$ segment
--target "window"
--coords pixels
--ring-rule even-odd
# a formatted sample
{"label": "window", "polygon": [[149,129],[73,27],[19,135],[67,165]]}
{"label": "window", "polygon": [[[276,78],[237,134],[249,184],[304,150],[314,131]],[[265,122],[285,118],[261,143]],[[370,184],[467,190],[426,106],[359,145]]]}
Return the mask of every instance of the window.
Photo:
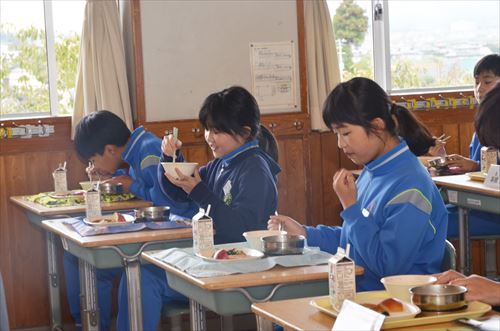
{"label": "window", "polygon": [[41,116],[70,115],[73,109],[77,67],[80,45],[80,39],[85,5],[86,1],[0,1],[0,53],[1,61],[0,76],[1,90],[0,119]]}
{"label": "window", "polygon": [[[351,43],[353,64],[349,66],[343,60],[343,81],[360,74],[357,69],[362,58],[371,56],[372,72],[363,76],[373,78],[389,92],[411,92],[435,90],[445,90],[469,88],[473,85],[472,71],[476,62],[485,55],[500,52],[500,1],[470,0],[459,1],[437,0],[433,1],[391,0],[378,1],[328,0],[329,7],[338,44],[345,44],[345,31],[364,31],[366,40],[375,45],[372,52],[365,43],[359,44]],[[363,13],[350,8],[351,15],[342,21],[342,7],[358,7],[363,9]],[[362,15],[368,18],[370,23],[366,30],[359,23]],[[338,48],[339,56],[345,57],[344,48]],[[335,27],[335,17],[344,23]],[[377,8],[380,15],[372,17]],[[373,36],[370,35],[369,29],[373,29]]]}

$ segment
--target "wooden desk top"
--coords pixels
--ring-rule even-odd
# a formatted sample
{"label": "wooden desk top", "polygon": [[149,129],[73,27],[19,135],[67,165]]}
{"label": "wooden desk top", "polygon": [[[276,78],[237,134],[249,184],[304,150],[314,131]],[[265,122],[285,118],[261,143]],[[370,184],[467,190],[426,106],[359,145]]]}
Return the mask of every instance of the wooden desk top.
{"label": "wooden desk top", "polygon": [[[301,331],[303,330],[330,331],[334,325],[335,318],[327,314],[321,312],[308,303],[314,298],[304,298],[258,303],[252,305],[252,310],[256,315],[283,326],[286,330]],[[421,326],[412,326],[410,330],[445,330],[459,327],[462,330],[474,330],[474,328],[455,322],[444,322],[444,323],[420,325]],[[489,312],[484,316],[499,315],[495,312]],[[407,330],[410,328],[394,328],[393,330]]]}
{"label": "wooden desk top", "polygon": [[[11,196],[10,200],[21,207],[40,216],[70,215],[85,213],[85,205],[68,206],[58,207],[60,206],[48,207],[27,200],[25,196]],[[108,203],[101,203],[101,208],[103,211],[120,210],[127,210],[151,206],[151,202],[146,201],[139,199],[133,199],[131,200]]]}
{"label": "wooden desk top", "polygon": [[470,180],[469,176],[465,175],[454,175],[452,176],[444,176],[432,177],[432,179],[436,185],[441,186],[452,189],[463,190],[467,191],[486,195],[500,198],[500,190],[485,186],[482,182]]}
{"label": "wooden desk top", "polygon": [[113,245],[137,243],[156,241],[174,240],[181,239],[188,239],[192,238],[192,229],[190,228],[155,230],[144,229],[140,231],[123,233],[81,237],[77,232],[67,225],[62,222],[65,219],[58,219],[56,220],[50,220],[42,221],[42,227],[47,230],[72,241],[83,247],[95,247]]}
{"label": "wooden desk top", "polygon": [[[190,275],[169,264],[152,257],[156,252],[154,251],[142,252],[142,257],[146,260],[173,274],[178,276],[203,289],[214,291],[230,288],[240,288],[254,286],[267,285],[283,283],[292,283],[304,281],[328,280],[328,265],[305,266],[293,267],[289,268],[278,266],[266,271],[260,272],[213,277],[199,278]],[[361,275],[364,271],[362,267],[356,267],[356,275]]]}

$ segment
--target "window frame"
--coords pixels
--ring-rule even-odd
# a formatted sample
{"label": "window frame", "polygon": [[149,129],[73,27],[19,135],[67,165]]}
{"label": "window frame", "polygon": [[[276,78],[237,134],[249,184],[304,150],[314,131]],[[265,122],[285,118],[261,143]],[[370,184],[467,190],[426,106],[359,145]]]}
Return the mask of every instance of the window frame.
{"label": "window frame", "polygon": [[[373,60],[374,80],[390,95],[398,96],[401,95],[410,96],[412,95],[421,97],[430,94],[445,92],[457,92],[460,96],[462,92],[473,91],[474,85],[464,86],[430,87],[403,89],[393,89],[392,83],[391,66],[390,37],[390,29],[389,10],[390,12],[389,0],[371,0],[372,7],[372,12],[370,18],[372,20],[373,38]],[[382,7],[382,20],[377,20],[375,16],[375,7],[380,4]],[[375,45],[382,45],[385,47],[379,47]]]}

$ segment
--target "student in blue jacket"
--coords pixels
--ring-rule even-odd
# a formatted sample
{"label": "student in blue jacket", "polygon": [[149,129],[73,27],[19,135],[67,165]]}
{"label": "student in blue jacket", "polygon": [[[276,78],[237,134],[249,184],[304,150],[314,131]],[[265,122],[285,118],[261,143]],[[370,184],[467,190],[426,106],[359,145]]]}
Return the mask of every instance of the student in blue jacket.
{"label": "student in blue jacket", "polygon": [[[103,110],[86,115],[76,126],[74,141],[77,152],[82,159],[93,163],[91,174],[109,182],[122,183],[125,192],[129,192],[158,206],[170,206],[172,213],[191,218],[197,210],[191,209],[188,203],[174,203],[167,197],[162,192],[157,179],[157,167],[159,163],[161,152],[161,139],[139,127],[132,132],[127,127],[123,120],[111,112]],[[96,273],[101,324],[101,330],[108,330],[110,326],[111,302],[112,280],[121,273],[122,267],[112,269],[98,269]],[[77,328],[81,326],[79,287],[78,259],[69,253],[65,252],[64,259],[64,265],[70,311],[75,321]],[[120,167],[128,165],[128,170],[121,170]]]}
{"label": "student in blue jacket", "polygon": [[[500,82],[500,54],[491,54],[484,57],[478,61],[474,68],[474,77],[475,79],[474,92],[479,108],[486,97],[497,83]],[[498,215],[490,213],[474,210],[469,211],[469,229],[470,235],[475,236],[500,235],[500,224]],[[457,167],[464,172],[474,172],[480,170],[480,151],[483,146],[478,137],[478,131],[481,128],[476,126],[469,149],[470,154],[469,158],[456,154],[451,155],[447,157],[447,163],[451,166]],[[456,206],[449,206],[449,215],[448,238],[458,238],[458,214]],[[499,124],[497,122],[492,124],[497,126],[496,134],[498,135]],[[487,123],[482,121],[481,126]]]}
{"label": "student in blue jacket", "polygon": [[431,274],[439,272],[444,253],[447,224],[447,214],[442,198],[427,172],[415,155],[425,153],[434,141],[430,134],[407,109],[392,103],[384,90],[369,78],[354,78],[338,85],[327,98],[323,112],[324,123],[337,135],[339,148],[356,164],[365,166],[357,181],[349,170],[341,169],[333,176],[333,187],[344,209],[341,214],[343,227],[320,225],[316,227],[307,227],[284,215],[272,216],[268,224],[268,229],[276,229],[281,222],[288,234],[301,234],[307,237],[308,245],[318,246],[324,251],[335,253],[339,245],[344,248],[350,243],[352,257],[357,265],[364,267],[364,275],[357,278],[357,291],[377,290],[383,288],[380,279],[385,276],[401,274]]}
{"label": "student in blue jacket", "polygon": [[[280,170],[277,160],[277,145],[271,133],[260,124],[260,111],[254,97],[245,88],[234,86],[220,92],[209,95],[205,100],[199,113],[199,119],[205,130],[205,139],[212,152],[215,159],[195,172],[194,177],[185,176],[178,172],[178,177],[166,176],[160,164],[158,168],[159,181],[164,192],[171,200],[178,202],[187,202],[196,207],[206,209],[211,204],[210,215],[213,219],[215,232],[214,242],[218,244],[244,241],[242,234],[246,231],[265,229],[270,215],[275,213],[278,204],[277,175]],[[164,270],[151,265],[141,266],[141,281],[144,330],[156,330],[159,322],[163,305],[170,300],[187,300],[183,296],[169,288]],[[170,135],[163,140],[162,147],[163,152],[162,161],[171,161],[175,155],[177,162],[184,162],[182,154],[176,151],[183,145],[180,140],[175,141]],[[126,291],[120,288],[119,311],[116,330],[129,330]]]}

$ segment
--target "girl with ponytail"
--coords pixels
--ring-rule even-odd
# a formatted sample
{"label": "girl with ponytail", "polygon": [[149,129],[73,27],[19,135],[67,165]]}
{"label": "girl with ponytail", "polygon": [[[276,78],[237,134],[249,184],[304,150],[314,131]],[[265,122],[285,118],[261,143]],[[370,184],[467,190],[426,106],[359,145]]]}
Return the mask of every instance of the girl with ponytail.
{"label": "girl with ponytail", "polygon": [[428,131],[407,109],[391,103],[387,93],[372,80],[365,78],[354,78],[337,86],[329,95],[324,105],[323,116],[324,122],[337,136],[339,147],[354,163],[365,166],[357,181],[349,170],[341,169],[333,175],[333,187],[344,209],[341,213],[343,227],[336,227],[320,225],[316,227],[303,226],[295,220],[283,215],[272,216],[268,223],[268,229],[277,229],[280,222],[289,234],[301,234],[306,236],[310,246],[318,246],[323,250],[334,254],[339,246],[344,248],[350,243],[352,257],[357,265],[364,267],[364,275],[357,279],[357,290],[362,291],[382,289],[381,278],[389,275],[406,274],[432,274],[440,271],[444,252],[447,223],[447,213],[441,197],[429,175],[416,156],[425,153],[434,144],[434,140]]}

